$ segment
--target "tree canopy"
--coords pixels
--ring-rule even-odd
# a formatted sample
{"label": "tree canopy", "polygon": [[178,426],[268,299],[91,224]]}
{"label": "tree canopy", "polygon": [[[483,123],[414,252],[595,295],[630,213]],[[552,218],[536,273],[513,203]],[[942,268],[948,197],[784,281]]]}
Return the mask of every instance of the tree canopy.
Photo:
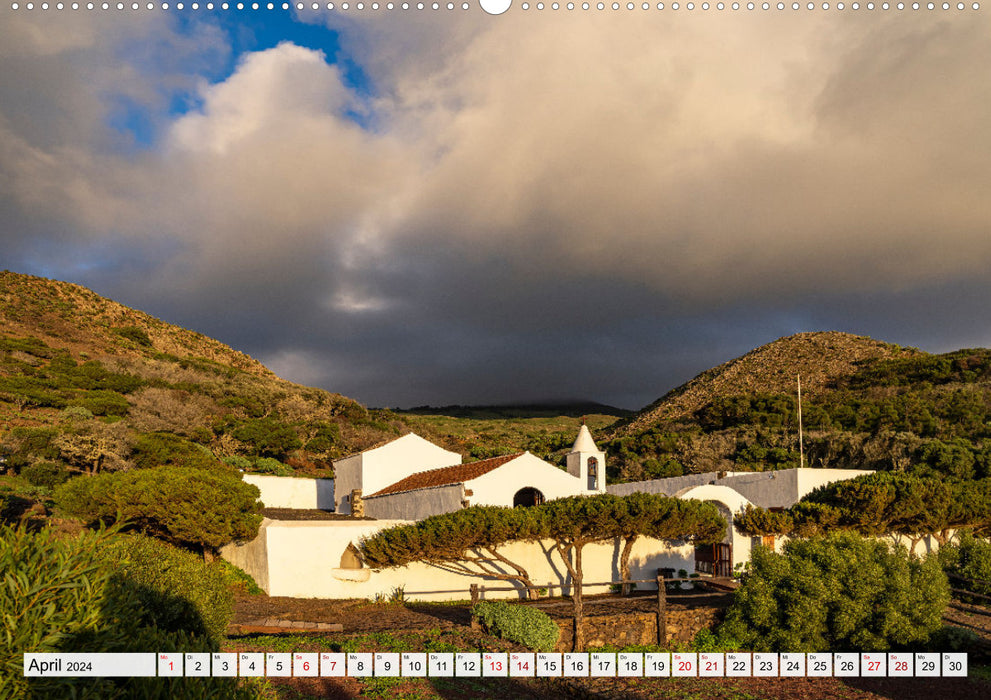
{"label": "tree canopy", "polygon": [[429,517],[415,523],[398,526],[380,531],[362,542],[360,548],[364,562],[374,568],[387,568],[403,566],[420,561],[465,575],[482,575],[498,579],[520,581],[534,595],[536,590],[525,568],[507,558],[500,550],[503,545],[515,541],[535,541],[543,534],[534,508],[506,508],[491,506],[474,506],[469,508]]}
{"label": "tree canopy", "polygon": [[771,512],[755,507],[748,507],[735,517],[735,527],[745,535],[784,535],[805,537],[823,534],[835,529],[850,530],[867,536],[902,535],[909,539],[913,553],[919,541],[928,534],[944,545],[953,529],[965,527],[976,528],[987,527],[991,514],[988,499],[991,494],[991,480],[951,482],[904,473],[879,472],[829,484],[815,490],[785,512]]}
{"label": "tree canopy", "polygon": [[623,497],[607,494],[561,498],[528,508],[509,508],[477,506],[428,518],[418,522],[381,531],[361,543],[361,551],[366,563],[375,568],[403,566],[420,560],[456,572],[521,582],[534,597],[535,588],[528,572],[499,549],[510,542],[549,540],[553,542],[551,552],[557,554],[571,578],[576,622],[576,648],[581,648],[582,590],[583,577],[582,550],[587,544],[622,539],[624,544],[622,560],[623,578],[628,580],[628,559],[633,542],[641,535],[663,540],[694,540],[698,542],[717,542],[724,536],[726,524],[713,504],[639,493]]}
{"label": "tree canopy", "polygon": [[201,550],[207,557],[220,547],[235,540],[247,540],[256,536],[261,520],[258,487],[244,482],[236,472],[221,468],[209,470],[184,467],[164,466],[71,479],[56,490],[55,501],[68,514],[92,522],[107,522],[127,521],[130,526],[172,543]]}

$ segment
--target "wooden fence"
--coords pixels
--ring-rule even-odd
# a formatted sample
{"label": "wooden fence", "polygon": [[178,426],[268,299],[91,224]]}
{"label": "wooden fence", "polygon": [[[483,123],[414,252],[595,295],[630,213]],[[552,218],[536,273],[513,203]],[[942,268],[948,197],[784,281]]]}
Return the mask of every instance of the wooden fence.
{"label": "wooden fence", "polygon": [[[666,584],[672,583],[691,582],[696,583],[709,581],[711,579],[696,577],[673,577],[663,575],[670,570],[659,569],[654,579],[635,579],[601,582],[582,582],[581,587],[613,586],[619,588],[621,594],[625,597],[631,596],[635,584],[648,583],[656,585],[657,589],[656,597],[657,643],[661,644],[665,643],[667,631],[667,601]],[[487,591],[508,591],[525,592],[518,586],[486,586],[482,584],[471,584],[467,592],[463,589],[443,591],[445,593],[469,592],[472,607],[480,602]],[[540,589],[555,589],[574,588],[575,583],[570,584],[549,584],[534,587]],[[478,621],[473,618],[472,623],[473,630],[478,628]],[[436,593],[441,591],[421,591],[420,593]]]}

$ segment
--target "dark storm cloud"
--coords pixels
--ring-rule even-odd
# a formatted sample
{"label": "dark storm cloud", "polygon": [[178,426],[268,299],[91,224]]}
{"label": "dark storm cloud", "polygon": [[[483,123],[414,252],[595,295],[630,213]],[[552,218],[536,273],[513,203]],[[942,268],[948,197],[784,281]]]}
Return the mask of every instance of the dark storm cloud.
{"label": "dark storm cloud", "polygon": [[[228,54],[222,35],[207,24],[191,35],[166,21],[137,20],[43,27],[23,12],[11,24],[0,24],[0,230],[4,267],[85,283],[104,295],[212,336],[258,357],[287,378],[345,393],[375,406],[586,398],[636,409],[701,371],[791,332],[837,329],[934,350],[991,342],[985,300],[991,290],[991,203],[985,191],[991,157],[991,76],[977,67],[991,60],[991,39],[971,17],[888,15],[683,16],[676,24],[637,16],[511,16],[481,23],[472,14],[428,24],[388,16],[332,17],[348,56],[362,66],[375,93],[360,95],[328,56],[289,43],[241,57],[233,74],[218,83],[203,81]],[[135,146],[113,116],[121,103],[141,103],[153,119],[153,143]],[[163,105],[182,92],[197,109],[177,116]]]}

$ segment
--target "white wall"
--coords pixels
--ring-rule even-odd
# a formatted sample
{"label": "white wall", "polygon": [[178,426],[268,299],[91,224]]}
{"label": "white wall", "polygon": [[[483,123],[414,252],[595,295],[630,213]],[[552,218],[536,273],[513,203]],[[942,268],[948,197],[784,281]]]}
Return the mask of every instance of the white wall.
{"label": "white wall", "polygon": [[685,489],[677,494],[677,498],[719,502],[729,509],[731,515],[728,519],[727,525],[732,551],[732,563],[735,569],[736,563],[749,561],[752,547],[752,538],[740,534],[734,526],[732,515],[751,503],[738,492],[727,486],[717,485],[704,485]]}
{"label": "white wall", "polygon": [[261,493],[260,499],[266,507],[277,508],[312,509],[332,510],[334,506],[334,480],[297,478],[267,475],[243,474],[243,480],[258,487]]}
{"label": "white wall", "polygon": [[361,489],[364,498],[415,473],[463,463],[461,455],[438,446],[413,433],[408,434],[379,447],[334,462],[335,476],[337,480],[337,512],[342,513],[351,513],[350,502],[343,500],[355,489]]}
{"label": "white wall", "polygon": [[364,452],[362,468],[362,487],[364,496],[368,496],[402,479],[415,473],[438,468],[461,464],[463,459],[460,454],[446,450],[428,441],[413,433],[410,433],[381,447]]}
{"label": "white wall", "polygon": [[831,469],[824,469],[807,468],[794,470],[798,473],[798,500],[820,486],[839,481],[851,479],[860,476],[873,473],[873,470]]}
{"label": "white wall", "polygon": [[346,500],[354,489],[361,489],[361,470],[363,455],[359,453],[333,462],[335,487],[335,508],[338,513],[351,514],[350,500]]}
{"label": "white wall", "polygon": [[595,493],[587,491],[583,481],[527,452],[517,458],[510,461],[488,473],[466,482],[464,487],[472,492],[472,496],[466,496],[471,505],[491,505],[512,507],[515,494],[526,486],[538,489],[547,500],[577,495],[591,495]]}
{"label": "white wall", "polygon": [[[402,568],[367,572],[367,580],[354,580],[354,570],[344,571],[338,569],[342,555],[349,544],[381,529],[403,523],[391,521],[274,521],[265,519],[257,539],[245,545],[229,545],[221,550],[223,557],[247,571],[269,595],[324,598],[372,598],[378,593],[389,593],[397,587],[403,587],[408,598],[416,600],[466,600],[472,582],[494,587],[508,586],[508,582],[448,572],[431,565],[418,563]],[[694,570],[694,550],[692,546],[671,547],[660,541],[642,538],[634,546],[630,561],[632,579],[654,579],[657,568]],[[551,543],[514,543],[499,550],[526,568],[537,586],[568,583],[567,574],[555,553],[550,561],[545,553],[551,550]],[[589,546],[583,550],[585,582],[601,582],[619,580],[618,564],[622,541]],[[520,596],[516,591],[489,591],[486,598],[511,598]],[[584,589],[589,594],[608,590],[602,587]]]}

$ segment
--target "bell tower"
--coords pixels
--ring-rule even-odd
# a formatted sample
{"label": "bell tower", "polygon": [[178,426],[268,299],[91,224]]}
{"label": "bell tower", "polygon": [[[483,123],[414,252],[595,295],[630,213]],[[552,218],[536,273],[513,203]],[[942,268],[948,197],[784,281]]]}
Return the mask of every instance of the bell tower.
{"label": "bell tower", "polygon": [[567,472],[580,480],[586,491],[591,494],[606,492],[605,466],[605,453],[598,449],[587,427],[583,422],[571,452],[566,455]]}

